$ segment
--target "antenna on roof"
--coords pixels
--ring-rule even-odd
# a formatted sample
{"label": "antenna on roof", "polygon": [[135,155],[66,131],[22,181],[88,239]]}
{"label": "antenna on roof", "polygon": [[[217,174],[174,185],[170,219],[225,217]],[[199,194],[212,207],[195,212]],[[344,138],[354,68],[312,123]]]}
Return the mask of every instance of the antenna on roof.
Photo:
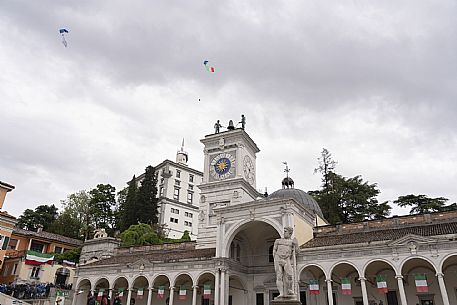
{"label": "antenna on roof", "polygon": [[290,171],[289,167],[288,166],[287,162],[283,162],[283,163],[285,166],[284,172],[286,172],[286,176],[288,179],[288,174]]}

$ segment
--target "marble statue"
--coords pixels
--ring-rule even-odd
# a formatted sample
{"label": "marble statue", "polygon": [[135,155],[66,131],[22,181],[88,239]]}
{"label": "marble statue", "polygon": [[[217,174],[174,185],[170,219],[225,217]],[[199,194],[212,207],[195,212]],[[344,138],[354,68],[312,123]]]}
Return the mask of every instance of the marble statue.
{"label": "marble statue", "polygon": [[291,239],[293,231],[292,227],[286,227],[284,230],[284,238],[276,239],[273,249],[274,264],[276,275],[276,282],[279,293],[279,296],[275,299],[291,299],[295,300],[297,298],[296,289],[296,259],[295,255],[298,250],[298,244],[296,239]]}
{"label": "marble statue", "polygon": [[104,238],[109,236],[108,235],[105,230],[104,228],[100,228],[95,230],[94,239],[100,238]]}

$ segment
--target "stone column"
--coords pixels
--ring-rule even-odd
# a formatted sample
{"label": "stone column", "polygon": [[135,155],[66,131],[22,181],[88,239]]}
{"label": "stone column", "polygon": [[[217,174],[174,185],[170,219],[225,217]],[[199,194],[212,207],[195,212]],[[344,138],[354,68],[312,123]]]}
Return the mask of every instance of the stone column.
{"label": "stone column", "polygon": [[130,305],[130,303],[132,295],[132,289],[129,288],[128,291],[127,300],[126,305]]}
{"label": "stone column", "polygon": [[[192,305],[196,305],[197,303],[197,292],[198,286],[193,286],[192,302]],[[149,303],[148,305],[150,305]]]}
{"label": "stone column", "polygon": [[220,285],[219,280],[220,282],[219,270],[216,270],[215,280],[215,284],[214,301],[214,305],[220,305],[219,292],[219,287]]}
{"label": "stone column", "polygon": [[401,275],[396,275],[395,277],[397,280],[398,288],[400,296],[401,305],[408,305],[407,302],[405,290],[404,291],[403,276]]}
{"label": "stone column", "polygon": [[112,299],[113,293],[113,289],[109,288],[109,292],[108,294],[110,301]]}
{"label": "stone column", "polygon": [[226,283],[226,271],[225,269],[221,269],[220,282],[220,301],[219,305],[225,305],[225,289]]}
{"label": "stone column", "polygon": [[330,279],[326,279],[327,285],[328,301],[328,305],[333,305],[333,295],[332,280]]}
{"label": "stone column", "polygon": [[73,296],[72,305],[76,305],[77,303],[77,299],[79,295],[78,293],[78,289],[75,289]]}
{"label": "stone column", "polygon": [[444,305],[450,305],[449,300],[447,293],[445,284],[444,279],[444,274],[442,273],[437,273],[436,276],[437,276],[440,289]]}
{"label": "stone column", "polygon": [[[174,293],[175,287],[170,287],[170,292],[169,301],[169,305],[173,305],[174,297]],[[129,305],[128,303],[127,305]]]}
{"label": "stone column", "polygon": [[361,285],[362,294],[363,300],[363,304],[365,305],[369,305],[368,298],[367,290],[366,285],[366,278],[362,277],[360,278],[359,278]]}
{"label": "stone column", "polygon": [[152,300],[153,288],[151,287],[152,288],[148,288],[148,294],[147,305],[151,305]]}

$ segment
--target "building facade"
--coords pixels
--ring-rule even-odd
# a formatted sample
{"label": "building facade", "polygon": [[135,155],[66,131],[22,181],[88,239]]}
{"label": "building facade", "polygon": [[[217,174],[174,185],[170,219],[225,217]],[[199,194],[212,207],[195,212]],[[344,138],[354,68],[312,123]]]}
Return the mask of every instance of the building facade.
{"label": "building facade", "polygon": [[[182,237],[184,231],[188,231],[192,240],[197,239],[198,225],[198,218],[200,191],[198,187],[202,183],[203,173],[188,166],[188,154],[184,149],[184,141],[181,148],[177,153],[175,162],[167,159],[154,167],[158,177],[158,182],[157,186],[159,201],[159,223],[165,226],[169,238],[178,239]],[[144,178],[144,173],[137,178],[138,182]]]}
{"label": "building facade", "polygon": [[[242,128],[205,136],[201,141],[204,146],[204,166],[198,213],[199,231],[195,242],[126,248],[106,247],[105,258],[79,267],[75,281],[77,295],[73,300],[74,305],[85,304],[89,293],[121,298],[122,304],[131,304],[133,298],[137,305],[269,305],[278,293],[272,252],[275,240],[284,236],[284,229],[291,226],[301,250],[296,255],[294,284],[298,287],[301,304],[311,305],[457,305],[457,212],[451,212],[399,217],[338,226],[328,226],[316,201],[304,191],[294,188],[292,179],[288,177],[282,182],[283,188],[266,197],[256,192],[256,154],[260,151],[255,143]],[[424,277],[426,288],[419,288],[416,279]],[[104,241],[100,239],[98,246],[102,248]],[[93,249],[95,240],[90,245]]]}
{"label": "building facade", "polygon": [[[14,216],[10,215],[5,211],[0,211],[0,268],[2,267],[4,260],[8,243],[12,233],[13,229],[17,222],[17,220]],[[14,186],[4,182],[0,181],[0,210],[2,209],[6,198],[6,194],[11,191],[15,188]]]}
{"label": "building facade", "polygon": [[26,262],[26,258],[29,251],[46,254],[60,254],[65,252],[82,246],[82,241],[43,231],[39,229],[37,232],[14,228],[6,250],[5,260],[0,272],[0,284],[23,283],[51,283],[59,286],[63,286],[71,284],[75,273],[76,265],[66,264],[56,260],[51,264],[45,264],[31,265]]}

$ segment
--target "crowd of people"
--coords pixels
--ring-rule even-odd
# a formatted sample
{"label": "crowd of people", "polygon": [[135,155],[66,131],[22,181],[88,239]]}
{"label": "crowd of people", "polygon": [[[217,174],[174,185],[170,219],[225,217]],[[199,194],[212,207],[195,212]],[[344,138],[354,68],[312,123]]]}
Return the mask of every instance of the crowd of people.
{"label": "crowd of people", "polygon": [[0,292],[11,296],[18,299],[32,299],[47,298],[49,297],[51,288],[55,287],[61,289],[68,290],[72,290],[72,284],[66,285],[64,284],[56,285],[49,283],[45,283],[27,284],[29,283],[19,284],[14,283],[12,284],[0,284]]}
{"label": "crowd of people", "polygon": [[[87,305],[118,305],[122,305],[121,298],[121,297],[117,295],[114,299],[113,303],[111,304],[111,299],[108,294],[107,296],[105,293],[102,297],[95,297],[94,295],[90,294],[89,293],[87,301]],[[135,299],[131,297],[130,305],[135,305]]]}

